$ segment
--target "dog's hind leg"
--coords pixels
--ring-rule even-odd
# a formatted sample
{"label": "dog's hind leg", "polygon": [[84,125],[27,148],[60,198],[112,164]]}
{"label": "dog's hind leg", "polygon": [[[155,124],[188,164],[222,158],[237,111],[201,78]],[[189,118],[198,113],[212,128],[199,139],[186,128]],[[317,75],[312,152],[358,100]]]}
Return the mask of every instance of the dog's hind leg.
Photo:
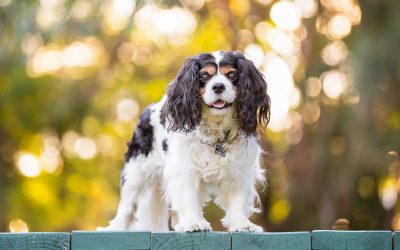
{"label": "dog's hind leg", "polygon": [[146,181],[146,177],[141,170],[140,165],[144,163],[142,159],[131,159],[125,166],[124,170],[121,177],[121,183],[120,200],[115,218],[111,220],[108,227],[104,228],[99,227],[98,230],[127,230],[132,219],[134,219],[138,202],[143,194],[145,187]]}
{"label": "dog's hind leg", "polygon": [[[156,228],[166,228],[165,223],[153,221],[155,218],[168,217],[163,215],[166,213],[165,204],[158,204],[156,200],[161,200],[161,196],[156,188],[159,182],[159,177],[162,170],[163,160],[162,156],[165,150],[161,148],[164,137],[155,137],[156,131],[162,126],[153,126],[153,122],[156,125],[160,123],[152,121],[160,118],[153,108],[147,108],[140,117],[139,121],[131,140],[128,144],[128,150],[125,156],[127,162],[121,176],[121,198],[115,218],[111,220],[109,226],[103,230],[125,230],[133,228],[147,229]],[[149,212],[159,210],[162,216],[155,214],[159,212]],[[147,216],[146,212],[151,214],[152,217]],[[102,228],[97,229],[102,230]]]}
{"label": "dog's hind leg", "polygon": [[158,184],[150,186],[141,194],[140,201],[137,205],[137,209],[135,215],[134,221],[130,225],[129,229],[136,230],[163,231],[169,231],[168,223],[169,217],[168,211],[168,207],[167,203],[163,200],[160,189]]}

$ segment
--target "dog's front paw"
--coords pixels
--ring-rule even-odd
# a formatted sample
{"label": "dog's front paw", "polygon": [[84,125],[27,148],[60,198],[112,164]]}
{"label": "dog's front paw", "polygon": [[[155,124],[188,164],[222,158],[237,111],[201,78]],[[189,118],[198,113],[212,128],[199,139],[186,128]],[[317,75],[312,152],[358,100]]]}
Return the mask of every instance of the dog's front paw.
{"label": "dog's front paw", "polygon": [[200,231],[211,231],[212,229],[210,223],[203,219],[203,220],[194,221],[188,222],[183,222],[179,223],[174,227],[175,231],[189,232]]}
{"label": "dog's front paw", "polygon": [[228,227],[228,231],[231,232],[263,232],[263,231],[262,227],[256,225],[250,222],[251,223],[239,224],[233,224]]}
{"label": "dog's front paw", "polygon": [[227,218],[225,218],[222,220],[222,224],[226,227],[227,227],[229,232],[263,232],[263,231],[262,227],[256,225],[251,222],[246,218],[247,219],[244,218],[240,220],[236,219],[237,220],[231,220]]}

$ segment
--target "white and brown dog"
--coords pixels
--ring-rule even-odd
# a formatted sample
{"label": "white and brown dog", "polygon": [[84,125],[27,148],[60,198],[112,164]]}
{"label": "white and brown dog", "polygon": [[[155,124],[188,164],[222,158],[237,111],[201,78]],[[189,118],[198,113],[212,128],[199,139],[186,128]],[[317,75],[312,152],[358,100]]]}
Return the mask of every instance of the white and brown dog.
{"label": "white and brown dog", "polygon": [[98,230],[136,230],[169,231],[169,209],[176,215],[171,220],[173,228],[177,231],[198,231],[211,230],[210,223],[204,219],[202,208],[212,195],[215,203],[225,210],[225,216],[222,220],[223,225],[230,231],[242,231],[259,232],[263,229],[249,221],[249,217],[256,209],[254,205],[258,198],[255,184],[265,182],[264,171],[260,166],[260,158],[262,151],[256,136],[257,123],[264,125],[268,124],[270,112],[270,99],[267,93],[267,85],[263,76],[256,68],[251,61],[246,59],[241,52],[216,52],[201,54],[188,59],[168,88],[167,95],[159,102],[147,108],[141,116],[126,153],[126,163],[121,176],[121,198],[116,216],[107,227]]}

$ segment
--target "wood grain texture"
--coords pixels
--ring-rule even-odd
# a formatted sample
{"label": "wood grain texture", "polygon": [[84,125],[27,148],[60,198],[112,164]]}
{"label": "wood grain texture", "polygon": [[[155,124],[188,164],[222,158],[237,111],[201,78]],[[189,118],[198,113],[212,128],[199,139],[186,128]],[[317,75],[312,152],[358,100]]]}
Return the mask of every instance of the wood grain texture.
{"label": "wood grain texture", "polygon": [[73,231],[71,240],[72,250],[78,249],[81,250],[91,249],[96,250],[111,250],[115,249],[122,250],[150,249],[150,232],[128,231],[99,232],[93,231]]}
{"label": "wood grain texture", "polygon": [[322,231],[312,231],[312,249],[315,250],[358,250],[392,250],[392,233],[389,231]]}
{"label": "wood grain texture", "polygon": [[393,249],[396,250],[400,250],[400,231],[397,231],[393,232],[392,236],[393,240]]}
{"label": "wood grain texture", "polygon": [[168,233],[151,233],[151,249],[154,250],[179,250],[183,249],[198,250],[231,250],[231,234],[227,233],[217,232],[200,232],[186,233],[170,232]]}
{"label": "wood grain texture", "polygon": [[0,250],[39,250],[60,250],[58,249],[66,250],[70,249],[70,233],[47,233],[38,232],[34,233],[0,233]]}
{"label": "wood grain texture", "polygon": [[186,249],[212,250],[217,249],[239,249],[254,250],[258,249],[301,250],[353,250],[391,250],[393,241],[393,250],[400,250],[400,231],[393,233],[389,231],[321,231],[305,232],[271,233],[242,233],[202,232],[186,233],[170,232],[160,233],[140,232],[103,232],[73,231],[72,235],[69,233],[0,233],[0,250],[40,250],[56,250],[60,249],[64,250],[73,249],[113,249],[171,249],[175,250]]}
{"label": "wood grain texture", "polygon": [[311,236],[309,232],[288,232],[286,233],[232,233],[232,250],[238,250],[242,249],[251,250],[263,249],[267,250],[271,249],[288,250],[311,250]]}

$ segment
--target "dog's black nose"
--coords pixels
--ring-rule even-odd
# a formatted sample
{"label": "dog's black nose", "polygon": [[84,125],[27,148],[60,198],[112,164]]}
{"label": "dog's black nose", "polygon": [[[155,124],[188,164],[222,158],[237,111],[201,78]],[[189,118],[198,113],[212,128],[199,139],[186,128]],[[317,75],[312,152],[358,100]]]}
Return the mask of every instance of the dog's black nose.
{"label": "dog's black nose", "polygon": [[222,93],[225,89],[225,88],[224,84],[220,83],[215,83],[212,88],[213,91],[217,94],[218,94]]}

